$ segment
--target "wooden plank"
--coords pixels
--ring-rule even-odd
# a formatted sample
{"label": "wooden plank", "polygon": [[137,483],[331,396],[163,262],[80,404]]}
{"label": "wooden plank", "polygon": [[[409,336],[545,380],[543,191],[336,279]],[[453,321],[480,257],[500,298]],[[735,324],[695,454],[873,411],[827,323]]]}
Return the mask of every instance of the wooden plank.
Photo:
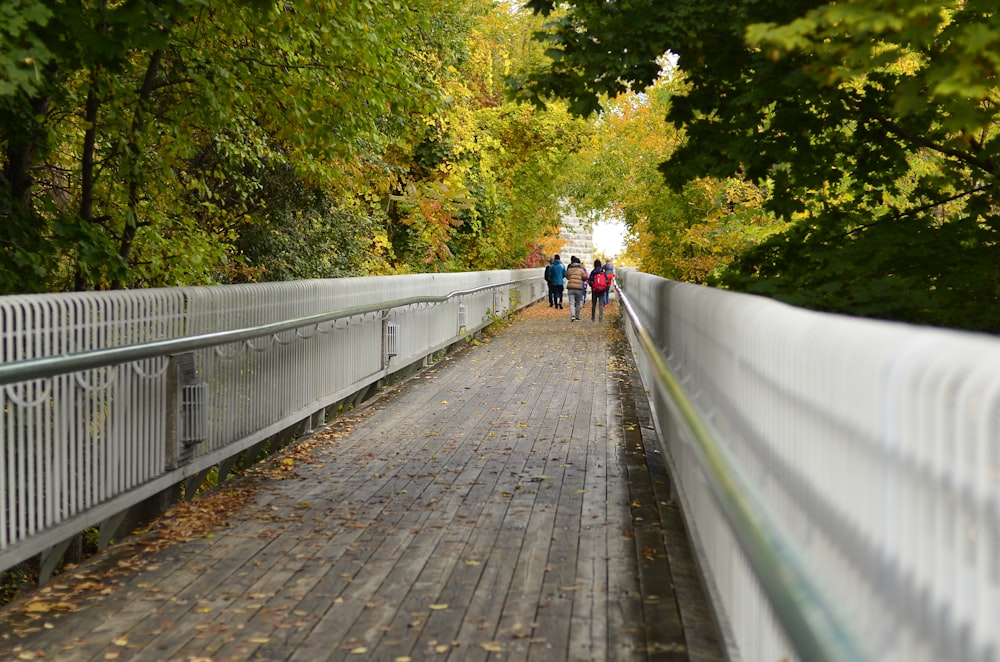
{"label": "wooden plank", "polygon": [[485,424],[482,445],[486,455],[503,460],[500,468],[489,472],[491,479],[479,483],[468,501],[480,513],[471,536],[467,536],[465,560],[452,566],[452,571],[440,593],[438,604],[448,605],[448,610],[429,614],[413,649],[414,654],[436,653],[444,648],[460,650],[464,660],[486,652],[480,645],[491,642],[504,600],[497,598],[507,592],[514,560],[522,546],[523,531],[530,513],[531,490],[524,490],[524,475],[531,470],[532,458],[536,453],[532,423],[542,419],[539,415],[531,416],[544,389],[534,388],[538,377],[524,371],[522,361],[509,358],[505,361],[506,369],[496,371],[512,386],[505,399],[507,407],[492,407],[496,416]]}

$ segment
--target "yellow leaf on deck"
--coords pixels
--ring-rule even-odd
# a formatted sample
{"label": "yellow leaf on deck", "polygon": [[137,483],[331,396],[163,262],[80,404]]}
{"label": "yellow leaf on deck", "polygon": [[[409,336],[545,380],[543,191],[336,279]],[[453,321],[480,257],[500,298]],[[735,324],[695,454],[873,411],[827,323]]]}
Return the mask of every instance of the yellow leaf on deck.
{"label": "yellow leaf on deck", "polygon": [[448,604],[431,604],[430,606],[429,604],[429,609],[434,610],[444,610],[448,608]]}

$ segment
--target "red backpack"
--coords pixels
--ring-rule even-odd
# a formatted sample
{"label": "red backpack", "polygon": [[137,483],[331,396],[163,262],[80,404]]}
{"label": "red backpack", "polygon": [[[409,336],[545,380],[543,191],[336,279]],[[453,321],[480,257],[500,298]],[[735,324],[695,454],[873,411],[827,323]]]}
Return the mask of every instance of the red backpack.
{"label": "red backpack", "polygon": [[592,278],[592,288],[595,293],[602,293],[608,290],[608,280],[603,270],[597,269]]}

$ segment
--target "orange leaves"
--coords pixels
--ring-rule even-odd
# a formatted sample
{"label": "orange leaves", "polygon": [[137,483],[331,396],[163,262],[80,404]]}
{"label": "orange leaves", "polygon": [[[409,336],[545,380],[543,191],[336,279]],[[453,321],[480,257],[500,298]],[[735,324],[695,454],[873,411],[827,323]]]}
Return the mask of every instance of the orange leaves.
{"label": "orange leaves", "polygon": [[77,605],[69,602],[61,601],[56,601],[50,602],[43,600],[31,600],[25,608],[25,612],[29,614],[46,614],[50,612],[67,611],[76,611]]}

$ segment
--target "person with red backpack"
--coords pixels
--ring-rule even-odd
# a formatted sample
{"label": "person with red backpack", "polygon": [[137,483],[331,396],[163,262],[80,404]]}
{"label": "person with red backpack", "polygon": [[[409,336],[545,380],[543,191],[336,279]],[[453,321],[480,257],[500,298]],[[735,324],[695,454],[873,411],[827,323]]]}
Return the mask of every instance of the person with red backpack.
{"label": "person with red backpack", "polygon": [[615,274],[613,266],[610,262],[606,261],[603,265],[603,270],[607,279],[608,285],[608,289],[605,293],[604,298],[604,304],[608,306],[609,300],[609,293],[613,288],[616,275]]}
{"label": "person with red backpack", "polygon": [[588,283],[593,293],[591,298],[592,304],[591,319],[595,322],[595,316],[598,312],[598,305],[599,309],[598,321],[603,321],[604,310],[606,303],[605,296],[610,285],[609,279],[602,267],[601,261],[598,259],[594,261],[594,267],[588,279]]}

